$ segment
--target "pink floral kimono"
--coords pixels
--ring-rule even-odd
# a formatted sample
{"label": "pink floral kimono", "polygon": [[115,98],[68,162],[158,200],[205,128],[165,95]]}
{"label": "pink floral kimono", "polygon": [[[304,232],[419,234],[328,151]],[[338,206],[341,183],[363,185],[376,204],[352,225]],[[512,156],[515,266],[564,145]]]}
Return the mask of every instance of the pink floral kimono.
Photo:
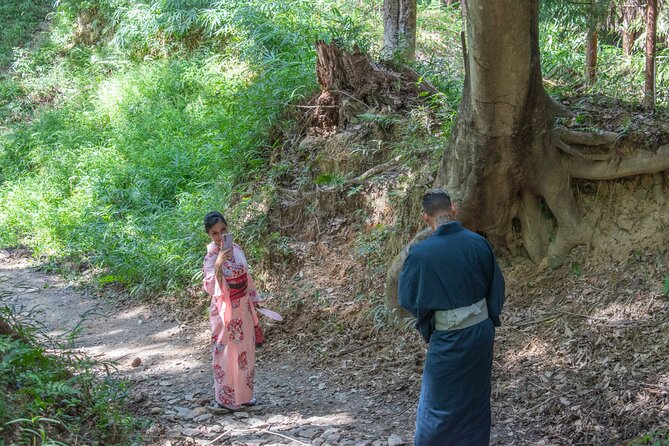
{"label": "pink floral kimono", "polygon": [[248,271],[248,266],[244,253],[238,245],[234,245],[231,258],[222,265],[224,282],[219,284],[215,274],[215,263],[221,247],[212,242],[207,247],[207,253],[204,260],[204,276],[203,285],[205,290],[212,298],[210,309],[210,318],[212,334],[212,343],[215,398],[218,403],[230,407],[235,407],[251,401],[253,396],[255,353],[255,328],[258,324],[258,319],[254,304],[258,299],[255,285]]}

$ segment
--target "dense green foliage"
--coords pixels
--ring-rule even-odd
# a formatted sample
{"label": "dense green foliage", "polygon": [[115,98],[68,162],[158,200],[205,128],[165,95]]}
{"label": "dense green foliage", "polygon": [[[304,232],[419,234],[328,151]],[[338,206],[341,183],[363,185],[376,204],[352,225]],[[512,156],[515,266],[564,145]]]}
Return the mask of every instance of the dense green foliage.
{"label": "dense green foliage", "polygon": [[[3,134],[0,155],[3,204],[0,215],[0,245],[28,244],[39,254],[87,256],[91,263],[111,269],[111,276],[141,291],[151,287],[173,291],[190,282],[200,258],[204,239],[200,219],[210,209],[227,209],[234,222],[244,221],[248,232],[239,234],[248,241],[259,236],[262,216],[246,212],[261,196],[246,193],[262,173],[271,144],[268,134],[287,104],[315,90],[313,41],[317,38],[345,38],[353,25],[332,6],[293,1],[269,3],[259,2],[218,2],[191,22],[179,21],[184,11],[173,8],[197,6],[192,2],[165,2],[166,11],[135,2],[125,2],[111,15],[98,20],[106,25],[103,34],[115,30],[108,44],[93,46],[75,45],[63,58],[55,54],[61,49],[55,44],[46,44],[36,57],[50,61],[37,73],[41,60],[26,60],[14,78],[52,87],[56,77],[66,71],[72,91],[57,107],[46,107],[28,124],[9,120],[12,128]],[[63,0],[57,22],[61,33],[77,12]],[[204,35],[194,50],[183,48],[185,36]],[[134,39],[138,30],[156,32],[144,39]],[[13,100],[21,101],[21,88],[28,82],[22,82]],[[186,28],[173,29],[171,22],[181,23]],[[77,41],[75,32],[64,40]]]}
{"label": "dense green foliage", "polygon": [[0,28],[0,69],[14,60],[14,51],[21,47],[27,41],[31,38],[36,27],[44,20],[51,2],[50,0],[13,0],[0,2],[0,22],[2,25]]}
{"label": "dense green foliage", "polygon": [[[4,302],[0,306],[0,320],[11,322],[23,338],[19,340],[0,334],[0,387],[4,395],[0,399],[0,444],[30,445],[37,444],[79,444],[98,445],[131,444],[140,422],[124,413],[125,387],[123,383],[111,378],[100,365],[66,348],[67,339],[60,341],[49,338],[40,333],[32,318],[38,315],[22,313]],[[48,352],[42,345],[50,345]]]}

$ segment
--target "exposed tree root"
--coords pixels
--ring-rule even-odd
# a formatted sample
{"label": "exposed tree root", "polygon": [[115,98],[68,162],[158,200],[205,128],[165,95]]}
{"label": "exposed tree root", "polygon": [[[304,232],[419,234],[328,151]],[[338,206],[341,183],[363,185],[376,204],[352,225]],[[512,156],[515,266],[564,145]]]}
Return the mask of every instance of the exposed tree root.
{"label": "exposed tree root", "polygon": [[586,162],[571,160],[569,167],[569,174],[574,178],[597,180],[608,180],[635,175],[646,174],[654,174],[669,169],[669,145],[661,147],[656,153],[651,153],[647,151],[637,151],[633,155],[614,161],[586,161]]}
{"label": "exposed tree root", "polygon": [[537,263],[541,262],[548,248],[548,239],[547,227],[545,219],[541,212],[541,202],[540,197],[529,191],[523,191],[521,197],[521,206],[519,212],[519,218],[522,229],[521,234],[523,242],[528,254],[533,261]]}
{"label": "exposed tree root", "polygon": [[613,143],[618,140],[619,136],[617,133],[608,132],[599,134],[574,131],[566,129],[563,127],[557,127],[551,130],[552,141],[556,148],[569,155],[575,156],[579,158],[592,161],[609,160],[614,157],[613,149],[606,153],[586,152],[569,144],[574,144],[592,146],[608,145]]}

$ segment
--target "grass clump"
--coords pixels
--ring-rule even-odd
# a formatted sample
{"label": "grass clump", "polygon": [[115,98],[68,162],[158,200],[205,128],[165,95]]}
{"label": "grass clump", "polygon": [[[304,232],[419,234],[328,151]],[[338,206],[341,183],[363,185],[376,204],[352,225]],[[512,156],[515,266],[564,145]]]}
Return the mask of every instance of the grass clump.
{"label": "grass clump", "polygon": [[2,27],[0,27],[0,68],[4,67],[10,63],[13,59],[15,51],[32,37],[35,31],[46,18],[52,4],[51,0],[3,0],[0,4],[0,23],[2,23]]}

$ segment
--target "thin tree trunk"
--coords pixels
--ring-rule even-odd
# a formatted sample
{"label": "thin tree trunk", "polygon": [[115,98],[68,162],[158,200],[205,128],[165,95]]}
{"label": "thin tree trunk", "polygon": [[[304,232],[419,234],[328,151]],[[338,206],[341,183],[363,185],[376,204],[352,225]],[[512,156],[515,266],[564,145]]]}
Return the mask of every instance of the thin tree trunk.
{"label": "thin tree trunk", "polygon": [[597,50],[598,42],[597,29],[596,25],[592,25],[588,32],[587,38],[586,59],[586,78],[589,85],[592,85],[596,79],[597,75],[596,68],[597,70]]}
{"label": "thin tree trunk", "polygon": [[656,40],[657,18],[657,0],[648,0],[647,6],[646,23],[647,24],[645,53],[646,59],[644,97],[644,105],[650,107],[654,107],[655,103],[655,58]]}
{"label": "thin tree trunk", "polygon": [[384,42],[382,54],[385,59],[391,59],[395,57],[399,57],[407,60],[411,60],[415,59],[416,42],[416,27],[417,5],[416,0],[384,0],[383,14],[384,18]]}
{"label": "thin tree trunk", "polygon": [[632,48],[634,40],[634,36],[632,31],[630,30],[631,22],[633,14],[633,10],[631,5],[623,5],[622,10],[622,16],[623,16],[621,33],[622,39],[622,49],[624,57],[630,57],[632,53]]}

